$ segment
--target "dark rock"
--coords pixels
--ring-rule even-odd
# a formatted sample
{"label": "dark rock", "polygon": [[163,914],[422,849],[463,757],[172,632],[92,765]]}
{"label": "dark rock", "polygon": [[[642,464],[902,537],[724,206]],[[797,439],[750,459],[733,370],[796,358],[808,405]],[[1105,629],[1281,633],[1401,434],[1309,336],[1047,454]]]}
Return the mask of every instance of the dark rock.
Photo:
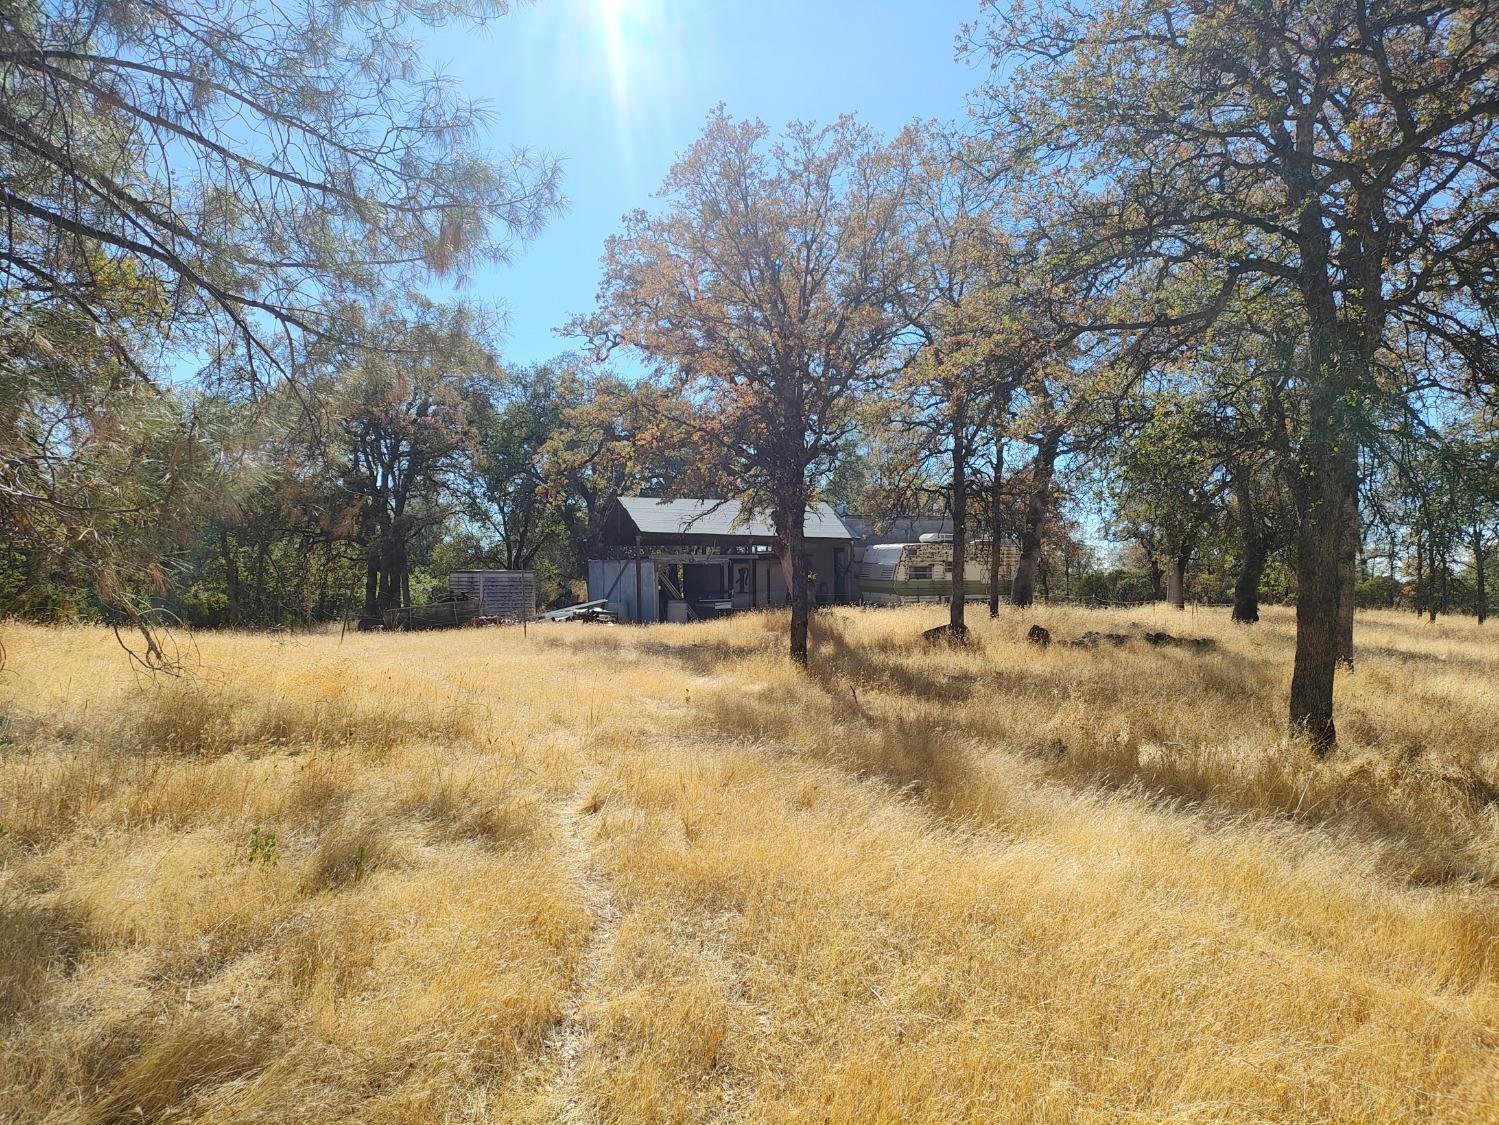
{"label": "dark rock", "polygon": [[966,644],[969,639],[969,629],[965,626],[961,626],[956,629],[950,624],[926,630],[922,634],[923,641],[928,644],[947,644],[960,646]]}
{"label": "dark rock", "polygon": [[1051,644],[1052,638],[1049,630],[1038,624],[1033,624],[1027,634],[1027,642],[1045,648]]}
{"label": "dark rock", "polygon": [[1095,647],[1102,643],[1106,643],[1116,646],[1121,646],[1127,643],[1132,639],[1129,634],[1115,633],[1103,633],[1096,631],[1089,631],[1070,643],[1075,647]]}
{"label": "dark rock", "polygon": [[1177,637],[1167,632],[1145,632],[1144,637],[1148,644],[1158,647],[1179,647],[1201,652],[1209,650],[1216,646],[1216,642],[1212,638],[1199,637],[1193,638]]}

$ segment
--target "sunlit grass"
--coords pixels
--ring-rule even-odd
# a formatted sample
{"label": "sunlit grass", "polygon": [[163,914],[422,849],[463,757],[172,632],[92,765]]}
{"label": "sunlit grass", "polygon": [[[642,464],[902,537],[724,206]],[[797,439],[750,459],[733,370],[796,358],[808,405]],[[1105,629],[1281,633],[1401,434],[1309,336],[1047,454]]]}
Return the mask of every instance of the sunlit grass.
{"label": "sunlit grass", "polygon": [[[1430,626],[1394,613],[1360,619],[1357,670],[1340,684],[1341,752],[1322,764],[1283,730],[1292,623],[1282,610],[1248,630],[1217,613],[1043,611],[975,619],[976,644],[963,652],[918,643],[944,611],[928,608],[819,614],[811,676],[786,665],[778,616],[646,629],[559,626],[408,636],[199,636],[197,662],[180,679],[138,680],[106,632],[5,626],[9,665],[0,678],[0,1121],[468,1121],[1495,1120],[1499,1103],[1499,640],[1468,622]],[[1087,630],[1165,629],[1218,642],[1206,654],[1145,646],[1035,649],[1023,636],[1039,620],[1062,642]]]}

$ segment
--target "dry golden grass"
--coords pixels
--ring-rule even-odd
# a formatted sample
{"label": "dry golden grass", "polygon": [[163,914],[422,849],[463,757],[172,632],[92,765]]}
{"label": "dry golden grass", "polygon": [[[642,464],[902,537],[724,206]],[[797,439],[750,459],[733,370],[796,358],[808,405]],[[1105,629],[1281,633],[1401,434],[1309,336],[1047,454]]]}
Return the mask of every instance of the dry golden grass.
{"label": "dry golden grass", "polygon": [[[1342,751],[1320,764],[1283,731],[1292,621],[1283,611],[1246,631],[1215,613],[1043,611],[979,621],[970,650],[926,649],[914,640],[941,612],[930,608],[820,614],[813,675],[797,675],[781,658],[777,616],[645,629],[558,626],[411,636],[199,637],[201,666],[180,680],[140,681],[103,631],[7,626],[0,700],[0,1121],[646,1121],[1499,1120],[1499,638],[1474,626],[1375,613],[1360,620],[1358,670],[1340,686]],[[1061,638],[1129,625],[1216,638],[1206,654],[1144,646],[1033,649],[1022,636],[1037,619]]]}

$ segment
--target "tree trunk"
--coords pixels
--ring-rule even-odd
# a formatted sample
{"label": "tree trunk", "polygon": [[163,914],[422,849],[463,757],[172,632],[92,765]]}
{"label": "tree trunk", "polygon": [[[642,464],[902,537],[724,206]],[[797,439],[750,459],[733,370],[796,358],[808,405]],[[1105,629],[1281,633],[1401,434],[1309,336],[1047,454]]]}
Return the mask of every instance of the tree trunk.
{"label": "tree trunk", "polygon": [[1389,602],[1388,608],[1395,609],[1398,605],[1400,589],[1396,577],[1397,569],[1396,548],[1393,530],[1387,529],[1388,563],[1388,575],[1390,579]]}
{"label": "tree trunk", "polygon": [[1234,623],[1253,624],[1259,620],[1259,590],[1268,550],[1268,544],[1260,522],[1249,473],[1241,468],[1236,468],[1233,481],[1238,505],[1242,552],[1234,591],[1231,618]]}
{"label": "tree trunk", "polygon": [[380,555],[380,587],[378,601],[381,614],[390,610],[402,608],[402,580],[404,573],[404,545],[393,527],[382,540]]}
{"label": "tree trunk", "polygon": [[1002,486],[1000,474],[1001,465],[997,463],[995,467],[996,474],[991,496],[992,510],[990,529],[990,552],[988,562],[987,587],[989,617],[998,618],[1000,601],[1000,577],[1003,525],[1002,508]]}
{"label": "tree trunk", "polygon": [[1192,551],[1190,547],[1179,547],[1172,552],[1167,575],[1167,600],[1173,608],[1185,611],[1185,576]]}
{"label": "tree trunk", "polygon": [[1415,587],[1412,601],[1415,614],[1419,618],[1425,610],[1426,595],[1424,561],[1424,555],[1421,532],[1418,525],[1415,532]]}
{"label": "tree trunk", "polygon": [[1003,479],[1005,431],[1009,418],[1010,392],[1005,390],[998,404],[994,440],[995,444],[990,519],[990,553],[988,567],[988,599],[989,617],[998,618],[1000,599],[1000,570],[1002,535],[1005,530],[1003,513],[1004,483]]}
{"label": "tree trunk", "polygon": [[1030,495],[1028,499],[1021,541],[1021,552],[1012,588],[1012,604],[1018,607],[1029,607],[1034,601],[1036,580],[1041,554],[1041,538],[1049,503],[1052,477],[1060,439],[1060,433],[1049,432],[1044,434],[1038,447],[1033,470]]}
{"label": "tree trunk", "polygon": [[788,588],[791,610],[789,653],[793,662],[804,667],[809,663],[808,637],[809,633],[810,609],[807,586],[808,571],[805,552],[805,522],[806,501],[802,499],[778,502],[774,515],[781,552],[782,572]]}
{"label": "tree trunk", "polygon": [[1313,434],[1305,458],[1307,477],[1302,481],[1298,517],[1296,573],[1298,582],[1296,617],[1296,649],[1290,696],[1289,716],[1292,729],[1306,733],[1319,757],[1331,751],[1336,744],[1333,705],[1334,679],[1340,656],[1340,604],[1349,579],[1345,564],[1347,512],[1356,501],[1354,466],[1346,438],[1341,444],[1333,433],[1333,412],[1329,404],[1319,411],[1315,402],[1309,428]]}
{"label": "tree trunk", "polygon": [[[1298,129],[1294,155],[1283,174],[1289,203],[1296,209],[1300,296],[1307,318],[1306,427],[1293,478],[1297,510],[1297,573],[1296,648],[1289,702],[1290,727],[1307,735],[1319,757],[1335,748],[1334,685],[1343,643],[1343,603],[1352,599],[1351,572],[1347,565],[1349,516],[1356,516],[1358,499],[1358,444],[1352,404],[1369,384],[1386,313],[1377,296],[1384,234],[1373,229],[1372,219],[1341,235],[1344,250],[1355,244],[1352,256],[1366,284],[1363,317],[1346,321],[1347,307],[1340,308],[1334,282],[1333,233],[1320,204],[1309,131]],[[1356,197],[1352,208],[1365,217],[1364,201]]]}
{"label": "tree trunk", "polygon": [[1252,624],[1259,620],[1259,590],[1266,559],[1266,550],[1263,538],[1257,535],[1246,541],[1235,586],[1231,618],[1235,623]]}
{"label": "tree trunk", "polygon": [[1472,531],[1472,547],[1474,558],[1476,597],[1476,617],[1478,625],[1484,625],[1487,615],[1487,596],[1485,566],[1485,545],[1482,530],[1476,523]]}
{"label": "tree trunk", "polygon": [[366,566],[364,608],[364,617],[376,617],[380,613],[379,596],[379,584],[380,560],[377,548],[372,547],[369,552]]}
{"label": "tree trunk", "polygon": [[1339,603],[1338,632],[1338,661],[1350,670],[1354,664],[1354,617],[1359,549],[1361,541],[1361,528],[1356,489],[1345,500],[1346,510],[1341,524],[1342,544],[1340,569],[1342,586]]}
{"label": "tree trunk", "polygon": [[966,637],[966,568],[967,474],[966,419],[960,403],[957,413],[952,446],[952,477],[950,507],[953,524],[949,610],[949,628],[952,641],[960,641]]}
{"label": "tree trunk", "polygon": [[1021,551],[1012,585],[1011,604],[1023,608],[1033,604],[1036,578],[1040,557],[1040,527],[1045,515],[1045,505],[1038,493],[1033,493],[1027,504],[1026,518],[1021,538]]}
{"label": "tree trunk", "polygon": [[1152,599],[1156,602],[1165,598],[1164,575],[1159,560],[1158,552],[1155,547],[1145,546],[1145,552]]}

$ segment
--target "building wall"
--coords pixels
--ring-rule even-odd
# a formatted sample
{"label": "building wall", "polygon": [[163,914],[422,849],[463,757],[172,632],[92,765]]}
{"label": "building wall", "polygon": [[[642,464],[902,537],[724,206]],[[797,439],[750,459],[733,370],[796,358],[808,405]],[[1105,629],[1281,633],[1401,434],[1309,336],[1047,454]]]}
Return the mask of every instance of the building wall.
{"label": "building wall", "polygon": [[[780,562],[772,556],[734,563],[735,578],[734,587],[736,608],[759,607],[777,607],[789,604],[788,589]],[[833,545],[817,545],[807,550],[808,568],[812,578],[811,592],[817,601],[831,601],[836,596],[835,561],[837,547]],[[747,568],[753,568],[747,591],[740,595],[740,572]],[[851,548],[843,546],[844,567],[850,566]],[[843,585],[846,597],[852,581],[851,572],[844,580]]]}
{"label": "building wall", "polygon": [[[808,550],[809,569],[812,575],[812,589],[815,599],[820,602],[830,602],[838,596],[837,565],[836,560],[840,553],[840,545],[828,544],[817,544]],[[849,568],[852,555],[852,545],[842,545],[841,552],[844,569]],[[852,577],[851,572],[844,576],[843,587],[844,596],[848,597]]]}
{"label": "building wall", "polygon": [[[621,620],[644,623],[655,622],[658,618],[657,580],[654,562],[648,559],[638,560],[588,560],[588,600],[608,599],[606,609],[619,615]],[[640,602],[637,603],[636,573],[638,572]]]}
{"label": "building wall", "polygon": [[[629,622],[649,623],[661,620],[656,565],[653,559],[631,560],[594,560],[588,561],[588,601],[607,599],[607,608]],[[735,609],[788,605],[787,587],[779,561],[768,555],[729,560],[729,585]],[[841,589],[845,598],[857,596],[857,585],[852,572],[852,545],[843,544],[816,544],[807,550],[814,599],[829,602],[838,596],[837,564],[840,554],[846,572]],[[717,566],[706,557],[702,563],[685,564],[689,566]],[[637,605],[636,569],[639,573],[639,595],[641,604]]]}
{"label": "building wall", "polygon": [[[819,542],[807,550],[814,599],[824,602],[838,599],[837,560],[840,549],[846,570],[841,596],[849,600],[879,603],[895,601],[943,600],[950,595],[951,543],[919,543],[906,545],[894,574],[860,582],[862,550],[849,545]],[[607,608],[628,622],[653,623],[662,620],[656,566],[654,560],[590,560],[588,564],[588,600],[607,599]],[[730,589],[735,609],[785,606],[789,601],[780,563],[771,556],[759,556],[730,561]],[[964,587],[969,598],[986,597],[989,542],[969,543]],[[1007,589],[1018,561],[1018,546],[1007,540],[1001,543],[1001,583]],[[641,604],[637,605],[636,570]]]}
{"label": "building wall", "polygon": [[535,573],[530,571],[460,571],[449,574],[448,583],[450,591],[463,594],[480,603],[480,611],[483,616],[500,618],[515,621],[525,621],[536,614]]}

